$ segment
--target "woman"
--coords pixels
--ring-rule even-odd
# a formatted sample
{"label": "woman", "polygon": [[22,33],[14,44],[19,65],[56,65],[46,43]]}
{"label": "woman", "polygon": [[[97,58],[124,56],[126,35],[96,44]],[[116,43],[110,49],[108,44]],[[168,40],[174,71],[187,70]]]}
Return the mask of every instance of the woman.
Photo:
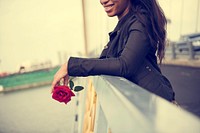
{"label": "woman", "polygon": [[[103,6],[106,12],[109,17],[117,16],[119,20],[117,25],[114,30],[109,34],[110,40],[103,51],[98,59],[88,58],[84,58],[70,57],[69,61],[63,65],[61,67],[55,75],[52,84],[52,89],[63,77],[67,81],[69,76],[80,76],[101,75],[101,74],[105,75],[120,76],[125,78],[135,83],[149,91],[154,93],[160,96],[169,101],[174,101],[174,92],[170,83],[166,78],[162,75],[157,62],[157,58],[159,59],[159,63],[161,63],[164,56],[166,33],[165,27],[166,25],[166,19],[161,9],[156,0],[100,0],[100,2]],[[155,55],[157,52],[157,56]]]}

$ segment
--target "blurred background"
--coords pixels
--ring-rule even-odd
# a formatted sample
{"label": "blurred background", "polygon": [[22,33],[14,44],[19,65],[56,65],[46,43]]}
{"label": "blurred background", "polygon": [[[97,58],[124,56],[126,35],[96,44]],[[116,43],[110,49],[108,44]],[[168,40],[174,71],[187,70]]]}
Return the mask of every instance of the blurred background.
{"label": "blurred background", "polygon": [[70,2],[63,0],[56,1],[54,0],[42,0],[44,1],[36,0],[8,0],[10,1],[0,0],[0,38],[0,61],[1,59],[0,70],[2,72],[13,72],[19,70],[21,65],[29,67],[32,65],[46,62],[50,62],[54,65],[57,65],[60,61],[58,57],[59,54],[75,54],[84,50],[83,31],[83,20],[81,7],[81,1]]}
{"label": "blurred background", "polygon": [[[51,99],[49,83],[51,83],[53,76],[61,64],[67,61],[70,56],[81,56],[79,57],[90,56],[95,57],[99,55],[102,49],[106,44],[108,40],[108,33],[113,30],[117,22],[117,18],[108,18],[104,10],[100,4],[99,0],[75,0],[71,1],[63,0],[0,0],[0,91],[3,91],[0,94],[0,132],[4,133],[17,132],[66,132],[67,128],[75,126],[66,124],[75,118],[70,116],[75,113],[72,109],[62,106]],[[167,64],[162,67],[164,73],[171,80],[176,92],[178,92],[177,99],[184,107],[196,115],[200,115],[200,109],[196,107],[200,105],[200,98],[194,94],[199,94],[199,79],[200,73],[199,66],[199,50],[195,51],[185,50],[182,54],[180,49],[175,49],[179,43],[184,45],[188,44],[188,39],[194,38],[195,42],[195,46],[200,47],[199,39],[200,35],[200,0],[158,0],[168,20],[167,31],[167,37],[170,42],[166,52],[166,58],[170,65]],[[23,90],[27,88],[36,88],[33,90]],[[189,81],[191,85],[187,85],[183,84]],[[179,88],[185,87],[184,91]],[[176,63],[174,67],[171,62]],[[72,101],[71,106],[75,106]],[[49,117],[44,117],[47,113]],[[20,91],[12,91],[14,90],[22,90]],[[28,125],[29,121],[32,125]],[[60,126],[64,123],[65,126]],[[39,122],[37,120],[41,118]],[[70,112],[69,114],[65,112]]]}
{"label": "blurred background", "polygon": [[[60,0],[57,1],[53,0],[10,0],[6,1],[4,0],[0,0],[0,68],[0,72],[14,72],[19,70],[21,65],[29,67],[32,65],[48,62],[52,62],[52,65],[56,65],[67,60],[59,59],[61,54],[63,59],[64,57],[82,54],[85,54],[83,13],[82,2],[81,0],[72,1]],[[168,25],[167,29],[168,33],[168,39],[172,41],[178,41],[182,35],[200,32],[200,17],[199,0],[158,0],[168,19]],[[87,14],[86,19],[88,22],[86,28],[91,40],[88,39],[88,52],[106,45],[108,37],[108,32],[111,32],[117,21],[117,18],[108,18],[105,13],[98,0],[86,0],[87,4],[85,9]]]}

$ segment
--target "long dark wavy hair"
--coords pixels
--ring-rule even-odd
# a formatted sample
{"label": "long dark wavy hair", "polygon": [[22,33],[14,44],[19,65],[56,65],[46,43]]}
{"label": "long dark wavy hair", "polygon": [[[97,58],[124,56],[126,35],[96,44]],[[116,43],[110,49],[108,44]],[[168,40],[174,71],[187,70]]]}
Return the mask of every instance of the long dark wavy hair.
{"label": "long dark wavy hair", "polygon": [[149,26],[145,26],[147,27],[147,32],[150,39],[151,44],[158,49],[157,50],[157,56],[161,64],[165,54],[166,36],[166,27],[167,21],[163,11],[157,1],[158,0],[130,0],[132,5],[132,11],[133,9],[136,13],[140,21],[145,25],[145,22],[142,21],[145,21],[141,19],[141,11],[143,8],[146,12],[147,17],[148,15]]}

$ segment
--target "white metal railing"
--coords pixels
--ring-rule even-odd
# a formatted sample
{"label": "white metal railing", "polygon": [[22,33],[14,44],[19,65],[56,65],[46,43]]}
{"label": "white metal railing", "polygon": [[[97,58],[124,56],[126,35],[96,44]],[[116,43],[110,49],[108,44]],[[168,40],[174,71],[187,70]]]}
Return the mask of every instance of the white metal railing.
{"label": "white metal railing", "polygon": [[[185,54],[188,55],[189,59],[195,59],[195,55],[198,55],[198,53],[200,50],[200,37],[195,37],[195,38],[184,40],[177,42],[171,42],[171,51],[172,59],[176,59],[177,57],[177,55],[181,55]],[[194,45],[195,42],[199,44],[198,45]]]}
{"label": "white metal railing", "polygon": [[79,117],[78,122],[78,133],[134,133],[132,132],[141,133],[200,133],[200,119],[192,114],[153,94],[134,84],[123,78],[110,76],[95,76],[93,77],[85,78],[81,78],[76,81],[85,86],[85,90],[80,92],[79,103],[79,108],[78,113]]}

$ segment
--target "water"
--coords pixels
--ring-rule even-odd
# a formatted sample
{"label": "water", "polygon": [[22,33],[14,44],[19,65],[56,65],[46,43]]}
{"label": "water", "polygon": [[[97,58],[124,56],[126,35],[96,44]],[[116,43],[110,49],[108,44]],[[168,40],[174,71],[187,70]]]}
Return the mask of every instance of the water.
{"label": "water", "polygon": [[43,87],[14,92],[6,93],[7,94],[0,93],[0,133],[72,133],[74,128],[75,110],[75,98],[72,98],[72,101],[66,105],[65,104],[61,104],[51,98],[50,90],[50,86],[45,86],[47,87]]}

